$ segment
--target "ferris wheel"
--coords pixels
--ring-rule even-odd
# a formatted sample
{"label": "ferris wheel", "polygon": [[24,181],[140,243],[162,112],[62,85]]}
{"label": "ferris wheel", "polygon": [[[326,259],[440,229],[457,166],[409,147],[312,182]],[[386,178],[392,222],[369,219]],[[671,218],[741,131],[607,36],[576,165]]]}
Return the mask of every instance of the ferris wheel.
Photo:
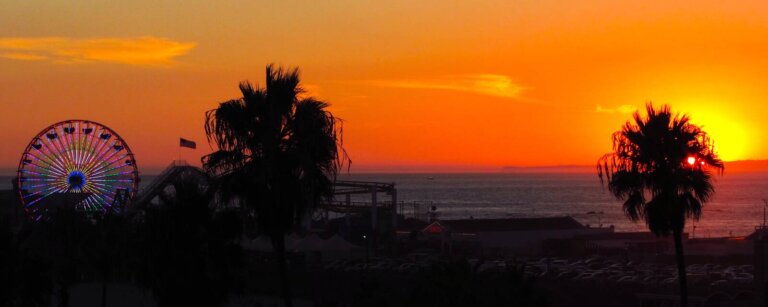
{"label": "ferris wheel", "polygon": [[22,155],[17,172],[16,182],[19,198],[28,216],[38,220],[53,206],[61,205],[66,201],[67,205],[74,205],[75,210],[87,212],[105,212],[110,210],[119,212],[126,199],[135,196],[139,182],[138,171],[134,157],[128,146],[120,136],[108,127],[92,121],[82,120],[67,120],[52,125],[44,129],[32,139]]}

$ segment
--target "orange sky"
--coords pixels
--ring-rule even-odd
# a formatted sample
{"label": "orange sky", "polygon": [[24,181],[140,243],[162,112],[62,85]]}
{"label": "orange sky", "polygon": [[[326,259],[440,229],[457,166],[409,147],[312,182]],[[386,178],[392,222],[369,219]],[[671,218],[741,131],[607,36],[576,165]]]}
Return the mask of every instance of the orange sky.
{"label": "orange sky", "polygon": [[286,1],[280,2],[234,1],[222,4],[206,1],[131,1],[11,1],[0,12],[0,169],[15,169],[22,150],[37,132],[53,122],[73,118],[89,119],[108,125],[122,135],[135,152],[140,169],[152,173],[177,157],[178,136],[198,141],[198,150],[182,152],[185,159],[197,161],[211,149],[204,143],[203,112],[236,95],[239,80],[263,81],[263,67],[270,62],[301,67],[307,90],[332,104],[333,113],[345,120],[345,144],[354,161],[353,171],[437,170],[441,171],[496,170],[503,166],[591,164],[610,149],[610,134],[631,116],[629,112],[649,101],[672,104],[675,110],[687,112],[712,135],[724,160],[768,159],[764,118],[768,109],[768,2],[748,2],[698,1],[689,3],[593,1],[448,1]]}

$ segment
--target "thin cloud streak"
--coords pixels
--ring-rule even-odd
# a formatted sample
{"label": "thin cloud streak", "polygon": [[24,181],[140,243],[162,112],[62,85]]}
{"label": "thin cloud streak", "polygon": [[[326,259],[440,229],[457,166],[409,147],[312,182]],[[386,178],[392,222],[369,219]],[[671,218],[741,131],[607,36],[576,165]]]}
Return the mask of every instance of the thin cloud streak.
{"label": "thin cloud streak", "polygon": [[594,112],[599,113],[604,113],[611,114],[615,113],[622,114],[627,114],[635,112],[637,109],[637,107],[632,105],[620,105],[614,108],[605,108],[600,105],[597,105],[595,110],[594,111]]}
{"label": "thin cloud streak", "polygon": [[113,63],[144,66],[171,66],[178,63],[174,61],[175,58],[186,54],[198,44],[191,42],[181,42],[168,39],[149,36],[131,38],[104,38],[84,39],[53,37],[31,38],[0,38],[0,57],[5,59],[27,61],[48,61],[61,64],[102,63]]}
{"label": "thin cloud streak", "polygon": [[34,54],[20,53],[16,53],[11,52],[7,53],[4,53],[0,54],[0,57],[8,59],[16,60],[29,61],[39,61],[48,60],[49,58],[50,57]]}
{"label": "thin cloud streak", "polygon": [[516,83],[509,77],[504,75],[490,74],[470,74],[468,75],[454,75],[425,79],[382,80],[367,81],[366,83],[376,86],[417,89],[426,89],[447,90],[469,92],[477,94],[507,98],[520,98],[521,94],[526,88],[521,85]]}

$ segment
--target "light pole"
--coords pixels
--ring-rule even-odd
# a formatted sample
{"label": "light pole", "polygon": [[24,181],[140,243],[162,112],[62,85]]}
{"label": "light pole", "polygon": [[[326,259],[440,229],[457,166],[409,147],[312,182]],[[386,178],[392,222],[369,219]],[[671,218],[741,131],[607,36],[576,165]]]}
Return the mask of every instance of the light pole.
{"label": "light pole", "polygon": [[364,242],[365,246],[365,266],[366,270],[368,269],[369,259],[369,246],[368,242],[367,235],[363,235]]}

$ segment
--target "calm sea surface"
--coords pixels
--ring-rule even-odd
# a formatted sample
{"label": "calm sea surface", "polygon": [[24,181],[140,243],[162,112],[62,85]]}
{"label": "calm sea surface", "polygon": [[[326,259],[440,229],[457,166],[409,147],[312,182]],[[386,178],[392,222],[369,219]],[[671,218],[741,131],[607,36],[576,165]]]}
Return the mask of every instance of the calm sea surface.
{"label": "calm sea surface", "polygon": [[[378,181],[396,183],[399,201],[431,201],[436,205],[441,219],[468,218],[537,217],[570,215],[586,225],[614,225],[618,231],[644,230],[644,225],[631,223],[623,215],[620,202],[614,199],[602,188],[595,174],[517,174],[499,173],[495,174],[357,174],[340,176],[342,180]],[[727,174],[716,180],[716,196],[705,207],[702,219],[698,222],[689,222],[686,231],[691,233],[695,224],[695,236],[700,237],[750,234],[763,220],[763,199],[768,199],[768,173],[746,174]],[[0,177],[0,189],[11,189],[10,177]],[[152,181],[153,176],[142,176],[142,187]],[[362,201],[370,198],[366,196],[355,198]],[[387,196],[380,194],[379,199],[388,200]]]}

